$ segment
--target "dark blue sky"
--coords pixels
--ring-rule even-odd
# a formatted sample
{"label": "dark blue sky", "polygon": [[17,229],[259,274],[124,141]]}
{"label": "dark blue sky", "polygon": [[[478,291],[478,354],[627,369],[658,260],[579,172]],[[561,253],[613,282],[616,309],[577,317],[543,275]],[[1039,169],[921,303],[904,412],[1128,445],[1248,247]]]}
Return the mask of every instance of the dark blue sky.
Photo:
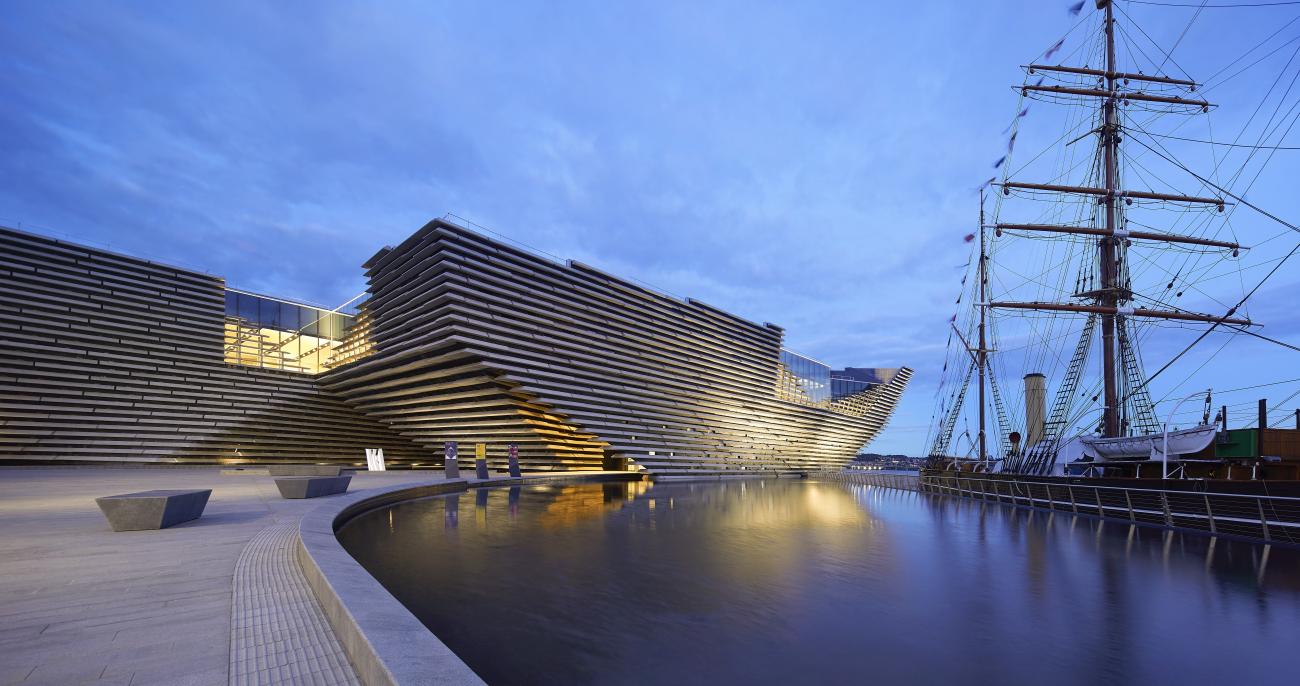
{"label": "dark blue sky", "polygon": [[[1065,2],[785,3],[728,2],[354,3],[9,3],[0,13],[5,65],[0,75],[0,222],[224,275],[233,286],[335,305],[365,288],[358,265],[383,244],[395,243],[433,217],[453,212],[531,246],[787,328],[787,345],[836,366],[914,366],[919,375],[893,425],[873,450],[921,452],[948,324],[977,203],[972,189],[993,172],[1026,63],[1071,28]],[[1120,4],[1188,71],[1216,71],[1297,14],[1300,8],[1206,11],[1177,42],[1194,10]],[[1223,130],[1241,125],[1290,54],[1289,48],[1221,88]],[[1290,219],[1300,217],[1294,192],[1297,152],[1282,152],[1272,161],[1251,198]],[[1300,377],[1296,354],[1247,347],[1223,381]],[[1282,304],[1297,280],[1290,269],[1264,296]],[[1278,305],[1272,325],[1297,327],[1289,306]]]}

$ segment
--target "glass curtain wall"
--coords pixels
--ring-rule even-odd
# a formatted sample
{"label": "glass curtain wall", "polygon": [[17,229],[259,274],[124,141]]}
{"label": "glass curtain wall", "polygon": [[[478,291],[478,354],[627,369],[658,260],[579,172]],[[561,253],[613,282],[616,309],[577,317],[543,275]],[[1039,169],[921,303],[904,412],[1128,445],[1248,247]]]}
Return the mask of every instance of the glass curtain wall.
{"label": "glass curtain wall", "polygon": [[236,290],[226,290],[225,358],[228,363],[306,373],[320,373],[355,318],[350,315]]}
{"label": "glass curtain wall", "polygon": [[831,400],[831,382],[829,366],[790,350],[782,349],[780,355],[780,367],[778,397],[795,402],[824,406]]}
{"label": "glass curtain wall", "polygon": [[830,379],[831,391],[831,399],[835,400],[849,396],[873,388],[878,384],[845,377],[832,376]]}

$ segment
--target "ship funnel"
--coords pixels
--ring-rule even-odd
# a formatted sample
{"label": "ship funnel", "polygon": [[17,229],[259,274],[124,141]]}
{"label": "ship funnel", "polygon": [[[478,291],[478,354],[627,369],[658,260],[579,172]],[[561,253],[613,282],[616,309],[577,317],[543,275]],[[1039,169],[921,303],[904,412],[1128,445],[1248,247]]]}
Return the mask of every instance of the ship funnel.
{"label": "ship funnel", "polygon": [[1025,392],[1026,426],[1025,446],[1028,448],[1035,445],[1043,438],[1046,414],[1046,377],[1040,373],[1031,373],[1024,377]]}

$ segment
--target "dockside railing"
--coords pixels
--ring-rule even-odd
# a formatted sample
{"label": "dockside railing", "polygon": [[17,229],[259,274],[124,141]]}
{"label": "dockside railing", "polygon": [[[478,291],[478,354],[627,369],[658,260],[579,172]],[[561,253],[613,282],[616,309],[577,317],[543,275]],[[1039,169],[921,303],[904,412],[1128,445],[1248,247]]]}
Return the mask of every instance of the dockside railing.
{"label": "dockside railing", "polygon": [[839,472],[821,472],[811,475],[818,479],[875,486],[903,490],[920,491],[920,480],[918,474],[911,474],[867,472],[841,471]]}
{"label": "dockside railing", "polygon": [[918,479],[918,490],[925,493],[960,496],[985,501],[1092,516],[1141,524],[1256,540],[1261,542],[1300,545],[1300,498],[1277,496],[1180,491],[1081,484],[982,478],[978,475],[965,476],[928,474]]}

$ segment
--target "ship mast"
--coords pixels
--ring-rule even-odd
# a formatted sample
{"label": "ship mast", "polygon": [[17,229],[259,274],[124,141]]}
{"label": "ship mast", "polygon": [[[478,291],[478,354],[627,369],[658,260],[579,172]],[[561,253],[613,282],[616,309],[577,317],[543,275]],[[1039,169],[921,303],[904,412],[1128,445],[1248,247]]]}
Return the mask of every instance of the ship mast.
{"label": "ship mast", "polygon": [[988,301],[987,294],[985,227],[984,208],[984,190],[980,189],[979,236],[980,245],[978,271],[978,300],[979,322],[977,359],[979,384],[978,395],[979,458],[983,471],[987,472],[989,467],[986,445],[985,402],[986,369],[987,361],[986,324],[987,308],[981,306]]}
{"label": "ship mast", "polygon": [[[1119,361],[1128,359],[1125,348],[1129,337],[1119,330],[1129,318],[1137,317],[1250,326],[1250,320],[1232,317],[1234,309],[1222,315],[1199,314],[1180,310],[1131,308],[1132,293],[1123,281],[1121,263],[1128,241],[1133,238],[1165,242],[1216,247],[1237,251],[1240,246],[1233,242],[1159,232],[1129,232],[1116,201],[1130,202],[1140,199],[1196,205],[1214,205],[1222,213],[1226,201],[1220,198],[1125,190],[1121,187],[1118,166],[1121,129],[1117,107],[1130,101],[1189,106],[1207,111],[1211,104],[1203,100],[1120,90],[1120,84],[1132,81],[1182,86],[1195,90],[1197,84],[1190,80],[1118,71],[1115,42],[1115,23],[1111,0],[1096,0],[1097,9],[1104,10],[1105,70],[1054,65],[1028,64],[1029,73],[1040,71],[1099,77],[1105,89],[1036,84],[1021,86],[1022,94],[1038,93],[1057,96],[1098,97],[1102,102],[1100,125],[1095,132],[1099,135],[1101,170],[1100,187],[1058,185],[1005,181],[1000,184],[1006,196],[1013,190],[1060,193],[1095,197],[1104,206],[1101,227],[1059,225],[996,223],[993,228],[1029,232],[1062,233],[1097,237],[1100,289],[1075,295],[1091,299],[1091,304],[1044,302],[991,302],[985,290],[985,252],[981,243],[980,284],[980,343],[979,347],[981,458],[984,459],[984,417],[985,307],[1096,314],[1101,316],[1102,340],[1103,414],[1100,429],[1104,438],[1124,435],[1127,431],[1119,415],[1125,399],[1119,398]],[[981,206],[981,242],[984,225]]]}
{"label": "ship mast", "polygon": [[[1116,338],[1117,309],[1122,300],[1118,291],[1116,268],[1117,246],[1114,234],[1117,227],[1116,215],[1117,165],[1119,134],[1115,97],[1109,97],[1104,102],[1100,140],[1103,151],[1105,184],[1104,207],[1106,236],[1099,239],[1101,288],[1097,298],[1098,304],[1116,310],[1102,315],[1102,334],[1103,354],[1102,369],[1104,393],[1103,422],[1103,436],[1112,437],[1120,435],[1116,364]],[[1113,9],[1110,0],[1105,0],[1104,28],[1106,40],[1106,91],[1115,93],[1115,53]]]}

